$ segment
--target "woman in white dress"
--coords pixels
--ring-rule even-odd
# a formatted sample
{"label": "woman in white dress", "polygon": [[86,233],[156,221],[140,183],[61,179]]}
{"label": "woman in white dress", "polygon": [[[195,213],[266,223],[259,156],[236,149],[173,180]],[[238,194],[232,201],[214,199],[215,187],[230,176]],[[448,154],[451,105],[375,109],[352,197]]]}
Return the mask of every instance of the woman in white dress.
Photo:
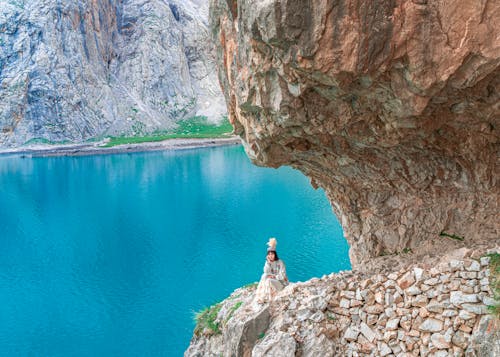
{"label": "woman in white dress", "polygon": [[288,279],[286,273],[286,268],[284,262],[279,259],[276,249],[277,242],[275,238],[271,238],[268,243],[267,256],[262,275],[257,288],[255,298],[258,303],[262,304],[273,299],[277,293],[283,289],[288,283]]}

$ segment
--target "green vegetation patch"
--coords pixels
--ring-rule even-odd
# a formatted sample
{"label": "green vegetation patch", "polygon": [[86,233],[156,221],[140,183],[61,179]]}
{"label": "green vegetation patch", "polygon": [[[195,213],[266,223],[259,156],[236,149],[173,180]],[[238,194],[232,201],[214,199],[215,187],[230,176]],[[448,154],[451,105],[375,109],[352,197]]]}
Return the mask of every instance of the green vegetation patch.
{"label": "green vegetation patch", "polygon": [[465,238],[464,237],[453,234],[450,234],[446,232],[442,231],[439,235],[445,237],[446,237],[457,240],[462,241],[464,241]]}
{"label": "green vegetation patch", "polygon": [[489,267],[490,271],[490,287],[493,293],[493,297],[496,303],[492,306],[488,306],[488,310],[495,316],[500,319],[500,253],[493,253],[487,255],[490,259]]}
{"label": "green vegetation patch", "polygon": [[220,323],[216,321],[219,312],[223,304],[218,303],[204,309],[195,314],[195,320],[196,326],[194,330],[194,335],[199,336],[205,334],[211,335],[212,334],[221,334]]}
{"label": "green vegetation patch", "polygon": [[69,140],[56,141],[52,141],[45,138],[33,138],[27,141],[23,144],[24,146],[29,145],[41,144],[48,145],[59,145],[71,143]]}
{"label": "green vegetation patch", "polygon": [[228,317],[227,317],[225,322],[227,323],[232,317],[235,311],[239,309],[243,303],[243,301],[238,301],[231,307],[229,312]]}
{"label": "green vegetation patch", "polygon": [[110,137],[108,143],[103,147],[112,147],[117,145],[150,142],[156,142],[169,139],[182,138],[219,138],[226,137],[232,134],[233,128],[227,117],[224,117],[223,121],[216,124],[208,122],[207,118],[203,116],[197,116],[178,122],[177,127],[171,130],[163,131],[158,131],[145,136],[128,136]]}
{"label": "green vegetation patch", "polygon": [[328,313],[326,315],[329,320],[332,321],[336,321],[336,316],[334,314]]}

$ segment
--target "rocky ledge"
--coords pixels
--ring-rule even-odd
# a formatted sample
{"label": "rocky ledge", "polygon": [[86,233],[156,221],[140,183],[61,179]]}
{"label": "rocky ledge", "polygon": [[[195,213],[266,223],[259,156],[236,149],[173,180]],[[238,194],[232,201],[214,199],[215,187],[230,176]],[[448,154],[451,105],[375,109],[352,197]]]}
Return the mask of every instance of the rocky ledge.
{"label": "rocky ledge", "polygon": [[[341,272],[303,283],[291,283],[268,305],[256,305],[253,301],[255,286],[239,289],[221,303],[211,308],[214,319],[211,323],[198,327],[185,356],[284,356],[500,356],[500,321],[498,317],[498,301],[494,301],[494,295],[499,293],[500,258],[498,251],[488,256],[466,249],[461,249],[451,253],[449,258],[436,265],[430,265],[425,263],[408,265],[396,272],[381,271],[371,275],[349,272]],[[497,317],[488,307],[497,304]]]}
{"label": "rocky ledge", "polygon": [[464,238],[469,243],[476,240],[496,240],[500,237],[498,167],[500,105],[500,1],[461,0],[459,7],[454,1],[397,0],[391,1],[211,0],[211,28],[216,44],[219,75],[235,130],[245,141],[247,152],[256,164],[268,166],[290,165],[310,176],[312,185],[324,188],[340,221],[351,248],[350,254],[353,267],[360,267],[374,256],[418,248],[418,244],[443,234]]}

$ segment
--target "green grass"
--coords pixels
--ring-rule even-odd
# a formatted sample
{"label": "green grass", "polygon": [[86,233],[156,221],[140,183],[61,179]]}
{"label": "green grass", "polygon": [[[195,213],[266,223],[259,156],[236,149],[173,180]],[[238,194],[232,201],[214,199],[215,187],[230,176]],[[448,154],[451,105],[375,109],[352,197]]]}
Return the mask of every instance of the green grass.
{"label": "green grass", "polygon": [[48,145],[58,145],[71,143],[71,142],[67,140],[57,141],[51,141],[47,139],[43,138],[32,138],[24,143],[23,145],[43,144]]}
{"label": "green grass", "polygon": [[489,270],[490,268],[490,286],[493,293],[493,297],[496,303],[495,305],[488,306],[488,310],[495,316],[500,319],[500,253],[493,253],[486,255],[490,257]]}
{"label": "green grass", "polygon": [[233,128],[226,116],[223,121],[217,125],[208,122],[206,117],[193,117],[179,122],[178,121],[178,126],[174,129],[167,131],[156,132],[149,135],[141,136],[128,136],[110,137],[108,143],[103,146],[106,147],[112,147],[117,145],[150,142],[155,142],[177,138],[219,138],[228,136],[232,133]]}
{"label": "green grass", "polygon": [[243,301],[238,301],[231,307],[229,312],[228,317],[227,317],[225,322],[227,323],[232,317],[235,311],[239,309],[243,303]]}
{"label": "green grass", "polygon": [[326,315],[328,319],[332,321],[336,321],[336,319],[335,315],[328,313]]}
{"label": "green grass", "polygon": [[40,144],[52,144],[54,143],[49,140],[44,138],[32,138],[24,143],[23,145]]}
{"label": "green grass", "polygon": [[216,321],[217,316],[222,306],[221,302],[213,305],[202,310],[195,314],[195,320],[196,326],[194,330],[194,334],[198,336],[208,332],[210,334],[221,334],[220,323]]}
{"label": "green grass", "polygon": [[439,235],[445,237],[449,237],[449,238],[461,241],[465,240],[464,239],[464,237],[453,234],[450,234],[446,232],[442,231]]}

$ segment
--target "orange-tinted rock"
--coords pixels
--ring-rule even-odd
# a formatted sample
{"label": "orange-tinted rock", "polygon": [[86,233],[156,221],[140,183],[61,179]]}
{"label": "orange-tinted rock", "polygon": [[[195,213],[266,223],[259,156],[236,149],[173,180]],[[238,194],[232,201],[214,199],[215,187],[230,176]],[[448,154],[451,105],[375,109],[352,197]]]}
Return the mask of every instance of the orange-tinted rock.
{"label": "orange-tinted rock", "polygon": [[453,1],[415,1],[289,0],[247,1],[211,0],[211,26],[218,50],[219,78],[225,94],[231,122],[246,144],[247,153],[256,164],[274,167],[289,165],[299,169],[311,178],[312,185],[324,188],[351,246],[351,260],[355,267],[375,256],[417,247],[421,242],[438,237],[441,232],[465,238],[469,242],[480,237],[493,240],[499,237],[498,203],[500,198],[498,182],[498,165],[500,104],[500,2],[465,0],[458,5]]}

